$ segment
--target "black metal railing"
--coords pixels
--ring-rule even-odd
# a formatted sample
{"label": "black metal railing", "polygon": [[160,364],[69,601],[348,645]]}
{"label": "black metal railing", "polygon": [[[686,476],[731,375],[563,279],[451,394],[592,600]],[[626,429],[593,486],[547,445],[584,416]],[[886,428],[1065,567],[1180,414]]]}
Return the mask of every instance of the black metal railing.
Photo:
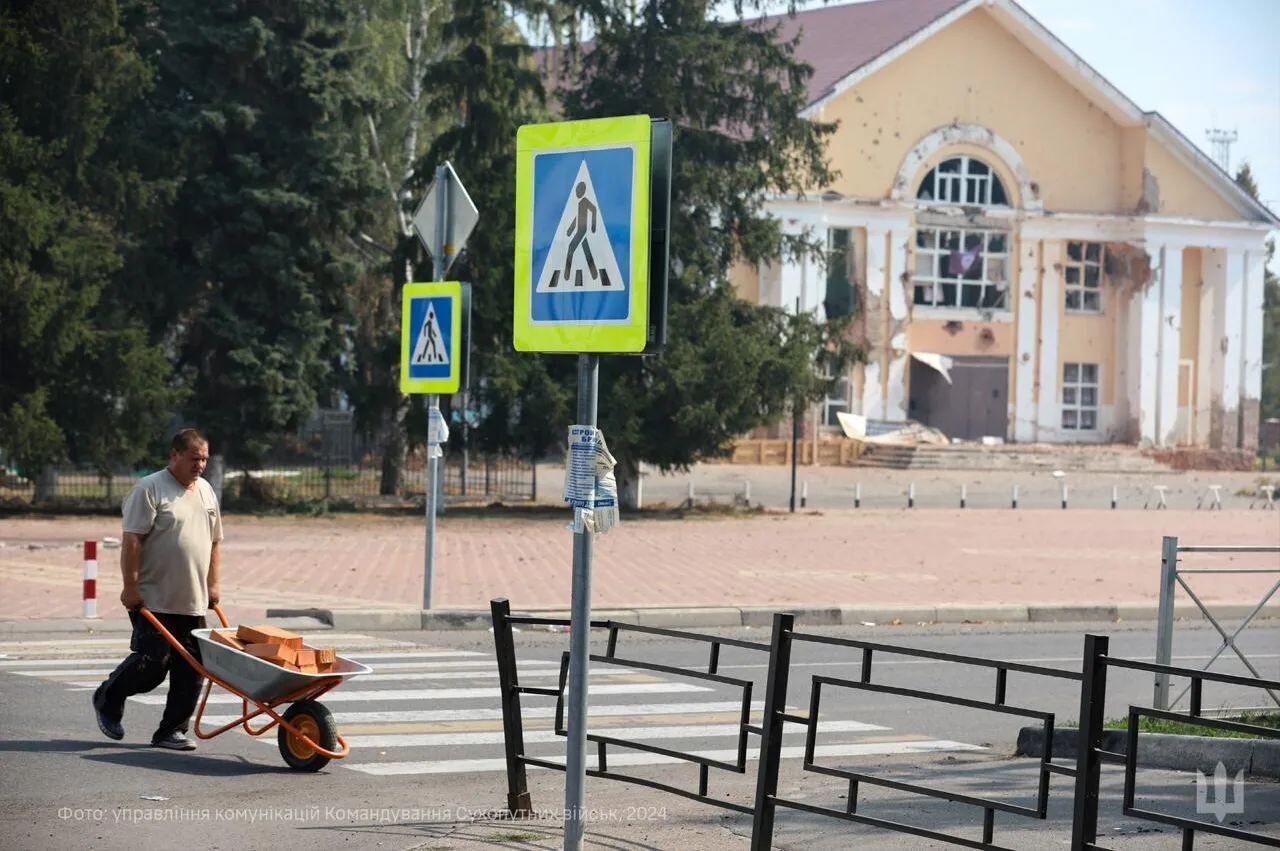
{"label": "black metal railing", "polygon": [[[591,662],[660,673],[741,689],[736,758],[731,762],[614,736],[587,733],[586,740],[596,745],[597,768],[586,770],[588,776],[625,781],[750,815],[753,808],[710,795],[710,770],[714,769],[737,774],[746,774],[750,734],[760,735],[761,729],[750,724],[753,681],[718,674],[720,648],[725,645],[769,654],[771,646],[760,643],[705,634],[606,621],[592,621],[591,628],[608,630],[607,652],[589,656]],[[558,736],[567,736],[564,709],[569,653],[563,653],[557,689],[519,686],[511,626],[520,624],[545,626],[568,625],[568,621],[543,617],[511,616],[508,600],[498,599],[491,601],[502,700],[508,771],[508,806],[513,814],[530,809],[524,767],[528,765],[563,771],[564,764],[523,753],[523,727],[519,709],[521,694],[556,697],[554,729]],[[617,652],[619,635],[629,632],[649,634],[708,644],[707,670],[687,668],[619,656]],[[647,778],[619,773],[608,768],[608,750],[611,746],[650,753],[684,761],[698,766],[699,777],[696,791]]]}
{"label": "black metal railing", "polygon": [[[1080,738],[1072,849],[1078,851],[1097,848],[1097,826],[1101,767],[1104,763],[1124,766],[1123,814],[1129,817],[1171,825],[1181,830],[1183,851],[1193,849],[1196,833],[1214,834],[1264,846],[1280,848],[1280,838],[1221,824],[1135,807],[1140,718],[1146,717],[1235,732],[1258,738],[1280,739],[1280,729],[1203,716],[1202,711],[1203,683],[1208,682],[1265,690],[1280,690],[1280,682],[1112,657],[1108,656],[1109,640],[1106,636],[1087,635],[1085,641]],[[1187,711],[1181,712],[1130,705],[1128,712],[1125,753],[1116,753],[1102,749],[1107,673],[1111,667],[1190,679],[1190,704]]]}
{"label": "black metal railing", "polygon": [[[771,666],[757,795],[752,849],[768,849],[772,841],[773,810],[780,806],[966,847],[993,848],[996,811],[1042,820],[1047,816],[1050,775],[1071,773],[1068,768],[1052,765],[1053,713],[1029,707],[1010,705],[1006,699],[1009,672],[1061,680],[1081,680],[1079,673],[1037,666],[793,631],[792,615],[776,614],[774,633],[781,659],[789,659],[792,644],[804,642],[857,649],[861,655],[860,677],[856,680],[817,675],[811,676],[809,716],[796,717],[769,707],[785,706],[789,672],[779,661],[777,676]],[[1041,760],[1035,807],[1027,807],[1005,801],[961,794],[953,791],[818,764],[815,760],[816,740],[824,686],[898,696],[1036,720],[1042,725],[1046,744]],[[859,790],[861,783],[982,808],[982,841],[977,841],[916,826],[857,813]],[[987,701],[872,682],[875,658],[887,654],[921,658],[995,670],[993,700]],[[799,723],[807,728],[802,770],[844,779],[849,785],[844,811],[776,796],[779,748],[773,746],[781,737],[784,723]]]}
{"label": "black metal railing", "polygon": [[[1182,831],[1184,851],[1192,849],[1197,831],[1278,848],[1280,839],[1240,828],[1135,807],[1140,718],[1151,717],[1237,732],[1261,738],[1280,738],[1280,730],[1201,715],[1204,682],[1280,690],[1279,682],[1109,657],[1106,636],[1085,635],[1081,672],[795,631],[793,614],[776,613],[769,645],[721,636],[595,620],[590,627],[609,631],[606,653],[590,656],[590,661],[689,678],[742,689],[736,760],[728,761],[587,731],[587,740],[597,745],[598,769],[588,769],[587,775],[637,784],[752,816],[752,851],[767,851],[772,845],[777,808],[792,809],[962,847],[995,849],[996,813],[1043,820],[1048,816],[1051,776],[1073,777],[1071,851],[1096,850],[1102,764],[1124,766],[1124,816],[1173,825]],[[815,759],[823,691],[831,688],[904,697],[1038,721],[1044,738],[1034,804],[1030,806],[821,764]],[[569,620],[512,615],[506,598],[491,601],[506,747],[509,810],[514,816],[532,812],[524,767],[529,765],[563,771],[564,764],[524,753],[520,699],[523,694],[556,698],[555,733],[567,737],[563,714],[568,654],[562,656],[559,683],[555,689],[519,686],[512,626],[521,624],[569,626]],[[1129,706],[1126,753],[1103,749],[1108,671],[1113,667],[1190,678],[1191,708],[1184,713]],[[970,806],[982,811],[980,840],[859,813],[859,789],[864,784]],[[874,682],[875,661],[885,655],[906,656],[986,669],[993,672],[990,701]],[[1079,684],[1079,727],[1075,766],[1053,763],[1055,714],[1038,708],[1012,704],[1007,700],[1010,674]],[[842,779],[849,788],[843,811],[778,796],[784,725],[799,724],[806,730],[802,770]],[[787,700],[792,650],[798,644],[835,645],[859,652],[860,672],[856,679],[811,675],[808,714],[788,712]],[[707,669],[693,669],[619,656],[618,637],[630,631],[709,644]],[[697,791],[609,770],[608,747],[622,747],[678,759],[700,766]],[[725,645],[768,654],[761,725],[750,724],[752,681],[719,674],[720,649]],[[712,796],[708,785],[711,768],[743,775],[750,759],[748,735],[760,736],[754,803],[750,807]]]}

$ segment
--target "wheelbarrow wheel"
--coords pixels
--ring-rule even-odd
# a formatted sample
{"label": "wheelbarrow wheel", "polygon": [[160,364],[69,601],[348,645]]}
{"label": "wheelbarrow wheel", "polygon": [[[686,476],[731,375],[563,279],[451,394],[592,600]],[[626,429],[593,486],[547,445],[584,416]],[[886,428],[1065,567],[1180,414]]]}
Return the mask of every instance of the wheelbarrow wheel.
{"label": "wheelbarrow wheel", "polygon": [[[283,717],[302,733],[325,749],[332,751],[337,748],[337,729],[331,713],[323,704],[310,700],[293,702]],[[301,771],[318,771],[330,762],[330,758],[319,752],[282,725],[278,729],[278,744],[281,755],[290,768]]]}

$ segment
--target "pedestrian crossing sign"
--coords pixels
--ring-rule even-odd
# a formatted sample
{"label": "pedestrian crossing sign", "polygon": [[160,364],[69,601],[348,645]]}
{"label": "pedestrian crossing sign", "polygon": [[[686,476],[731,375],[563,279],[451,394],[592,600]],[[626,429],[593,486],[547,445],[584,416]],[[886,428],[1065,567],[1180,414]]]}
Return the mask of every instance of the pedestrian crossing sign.
{"label": "pedestrian crossing sign", "polygon": [[461,284],[457,282],[407,283],[402,290],[402,327],[400,389],[403,393],[447,394],[456,392],[460,386],[461,363],[460,353],[461,323]]}
{"label": "pedestrian crossing sign", "polygon": [[521,126],[517,136],[517,182],[514,345],[520,351],[567,352],[643,352],[648,336],[650,241],[650,117],[645,115]]}

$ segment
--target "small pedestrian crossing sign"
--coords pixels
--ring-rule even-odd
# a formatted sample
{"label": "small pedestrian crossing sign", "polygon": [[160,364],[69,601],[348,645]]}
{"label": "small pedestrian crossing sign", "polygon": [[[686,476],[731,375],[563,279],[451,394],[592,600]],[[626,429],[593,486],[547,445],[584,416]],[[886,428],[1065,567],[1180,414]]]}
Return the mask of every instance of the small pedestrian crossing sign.
{"label": "small pedestrian crossing sign", "polygon": [[400,390],[404,393],[429,393],[444,394],[457,392],[460,384],[461,286],[458,282],[406,284],[402,293],[402,325]]}
{"label": "small pedestrian crossing sign", "polygon": [[558,352],[640,352],[646,347],[649,299],[650,121],[648,115],[521,126],[517,140],[516,267],[514,341],[516,350]]}

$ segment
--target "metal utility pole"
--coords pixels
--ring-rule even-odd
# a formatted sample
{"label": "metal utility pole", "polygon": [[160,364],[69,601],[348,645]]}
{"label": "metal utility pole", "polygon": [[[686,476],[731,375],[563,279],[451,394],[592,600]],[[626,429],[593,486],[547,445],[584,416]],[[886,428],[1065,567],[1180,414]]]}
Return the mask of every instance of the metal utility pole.
{"label": "metal utility pole", "polygon": [[[584,527],[574,534],[572,569],[570,652],[568,675],[568,733],[566,767],[564,848],[568,851],[575,851],[581,847],[585,826],[584,794],[585,790],[588,658],[589,650],[591,574],[593,532]],[[598,378],[599,355],[579,354],[577,424],[595,427],[597,420]]]}
{"label": "metal utility pole", "polygon": [[[799,430],[800,417],[798,396],[793,393],[792,408],[791,473],[789,509],[792,514],[796,512],[796,493],[798,454]],[[800,298],[796,299],[793,327],[798,332],[800,317]]]}

